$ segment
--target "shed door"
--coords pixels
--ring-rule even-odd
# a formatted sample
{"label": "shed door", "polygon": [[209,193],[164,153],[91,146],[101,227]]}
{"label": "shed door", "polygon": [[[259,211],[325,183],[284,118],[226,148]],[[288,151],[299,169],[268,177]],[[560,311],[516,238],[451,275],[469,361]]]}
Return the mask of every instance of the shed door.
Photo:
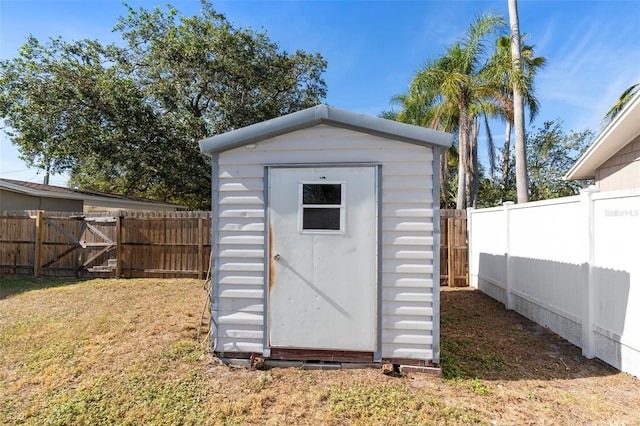
{"label": "shed door", "polygon": [[376,168],[371,166],[345,168],[339,167],[271,168],[269,184],[270,231],[270,267],[268,307],[269,346],[274,347],[371,351],[375,351],[376,321],[376,175]]}

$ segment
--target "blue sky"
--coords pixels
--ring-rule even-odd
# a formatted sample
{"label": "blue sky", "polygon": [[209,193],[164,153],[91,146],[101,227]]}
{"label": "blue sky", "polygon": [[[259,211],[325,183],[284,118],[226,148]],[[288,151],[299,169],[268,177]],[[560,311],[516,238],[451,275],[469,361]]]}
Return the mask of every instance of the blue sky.
{"label": "blue sky", "polygon": [[[469,24],[479,13],[486,12],[508,16],[507,1],[213,1],[214,8],[225,15],[235,26],[263,30],[286,51],[320,52],[329,62],[324,78],[328,87],[327,104],[373,116],[391,108],[390,98],[405,91],[414,73],[428,59],[441,55],[445,49],[460,38]],[[563,119],[565,130],[598,129],[601,118],[625,88],[640,80],[640,0],[620,1],[567,1],[519,0],[520,30],[528,35],[527,43],[535,45],[535,54],[548,57],[548,64],[537,77],[537,93],[542,108],[534,127],[546,120]],[[68,41],[95,37],[104,42],[119,42],[119,35],[110,32],[118,17],[127,12],[119,0],[0,0],[0,59],[11,59],[30,33],[43,41],[50,36],[61,36]],[[0,177],[42,182],[42,173],[28,169],[7,137],[0,135]],[[131,0],[130,6],[150,8],[169,2],[186,16],[199,12],[200,4],[194,0]],[[498,145],[504,131],[499,122],[492,125]],[[51,184],[66,185],[65,175],[52,177]]]}

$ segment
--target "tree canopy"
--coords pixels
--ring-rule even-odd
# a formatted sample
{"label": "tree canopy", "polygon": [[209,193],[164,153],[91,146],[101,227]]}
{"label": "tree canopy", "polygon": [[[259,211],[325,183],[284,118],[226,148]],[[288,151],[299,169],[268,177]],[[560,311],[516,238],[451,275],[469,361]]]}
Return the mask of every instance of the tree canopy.
{"label": "tree canopy", "polygon": [[[451,46],[439,57],[429,59],[415,74],[406,94],[397,95],[391,100],[402,109],[397,112],[384,112],[382,116],[417,125],[431,127],[455,133],[458,147],[447,152],[440,164],[441,205],[448,207],[453,206],[452,189],[456,191],[455,202],[456,208],[474,207],[485,203],[479,199],[480,182],[482,177],[477,152],[480,121],[484,121],[487,135],[490,183],[494,186],[499,185],[495,180],[497,158],[489,124],[489,118],[500,118],[506,122],[504,153],[502,160],[502,176],[509,176],[511,172],[510,136],[514,119],[514,88],[519,89],[532,120],[538,111],[538,101],[535,96],[535,76],[538,69],[545,65],[546,58],[533,56],[533,46],[526,45],[520,46],[519,70],[514,68],[512,58],[511,37],[506,34],[506,23],[504,17],[491,15],[479,15],[469,26],[462,39]],[[505,180],[502,185],[509,185]]]}
{"label": "tree canopy", "polygon": [[[530,201],[534,201],[576,195],[582,187],[582,183],[578,181],[565,181],[563,177],[592,142],[595,135],[593,131],[587,129],[579,132],[574,131],[566,132],[560,119],[545,121],[542,126],[527,134],[526,141],[528,178],[530,195]],[[514,169],[510,168],[508,173],[499,185],[486,178],[481,180],[480,185],[479,207],[490,207],[499,205],[506,201],[512,201],[516,199],[516,185]],[[511,152],[512,158],[515,153]]]}
{"label": "tree canopy", "polygon": [[[477,116],[482,111],[484,102],[495,96],[497,90],[494,85],[495,78],[486,74],[497,71],[487,65],[488,36],[499,33],[504,26],[504,17],[489,15],[479,15],[469,27],[461,41],[448,48],[445,54],[437,58],[427,60],[424,66],[417,71],[406,95],[399,95],[394,99],[401,104],[402,110],[397,116],[399,120],[419,125],[435,127],[441,130],[457,132],[458,148],[457,192],[456,203],[458,209],[473,204],[475,192],[473,189],[477,159],[477,133],[478,125]],[[443,192],[448,194],[446,170],[447,159],[441,165]]]}
{"label": "tree canopy", "polygon": [[66,41],[54,37],[43,43],[30,36],[15,59],[0,61],[0,116],[9,127],[7,133],[27,163],[54,173],[66,172],[70,173],[70,185],[84,189],[145,197],[184,204],[192,208],[208,208],[210,204],[211,175],[210,160],[199,152],[197,140],[316,105],[326,96],[326,85],[322,78],[327,62],[319,53],[285,52],[264,33],[234,27],[207,2],[203,1],[200,15],[186,17],[170,6],[151,10],[127,8],[128,15],[120,18],[113,29],[122,35],[123,45],[105,45],[97,40]]}

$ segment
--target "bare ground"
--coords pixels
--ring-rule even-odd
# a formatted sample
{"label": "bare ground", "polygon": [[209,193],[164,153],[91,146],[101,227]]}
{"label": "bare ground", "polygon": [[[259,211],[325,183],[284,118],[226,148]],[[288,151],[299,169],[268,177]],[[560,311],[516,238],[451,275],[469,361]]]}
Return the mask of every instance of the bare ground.
{"label": "bare ground", "polygon": [[221,365],[194,340],[206,294],[197,280],[96,280],[77,282],[30,280],[16,284],[5,277],[0,279],[0,424],[398,424],[505,424],[530,425],[564,424],[627,425],[640,424],[640,380],[615,370],[599,360],[585,360],[578,348],[504,307],[481,293],[471,289],[443,289],[442,294],[442,378],[413,373],[397,377],[384,376],[379,369],[328,371],[306,371],[293,368],[255,371]]}
{"label": "bare ground", "polygon": [[514,312],[505,310],[503,305],[476,290],[468,288],[444,288],[441,294],[442,316],[443,371],[447,371],[448,363],[453,361],[463,377],[476,377],[490,389],[489,398],[458,395],[458,401],[485,414],[497,423],[526,424],[640,424],[640,380],[620,372],[598,359],[589,360],[583,357],[580,349],[565,340]]}

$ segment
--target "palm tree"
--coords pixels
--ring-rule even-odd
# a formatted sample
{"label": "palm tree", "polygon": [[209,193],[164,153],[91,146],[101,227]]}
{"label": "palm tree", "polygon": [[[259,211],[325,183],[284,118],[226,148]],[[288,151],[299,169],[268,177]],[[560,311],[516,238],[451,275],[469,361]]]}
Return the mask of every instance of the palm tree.
{"label": "palm tree", "polygon": [[[490,75],[496,77],[495,85],[499,94],[497,98],[499,107],[488,111],[488,116],[502,118],[506,123],[503,153],[502,172],[503,182],[505,186],[510,167],[510,160],[511,136],[514,118],[513,109],[513,85],[518,83],[524,99],[524,104],[529,112],[529,123],[533,122],[539,111],[539,103],[535,95],[534,81],[537,71],[546,65],[547,61],[546,57],[535,57],[534,52],[534,46],[528,45],[522,45],[521,54],[522,73],[518,81],[513,72],[511,54],[511,40],[509,36],[500,36],[496,42],[496,51],[489,61]],[[490,163],[490,176],[494,175]]]}
{"label": "palm tree", "polygon": [[[457,112],[453,109],[446,109],[447,105],[436,103],[437,93],[414,86],[408,94],[397,95],[392,99],[392,103],[400,107],[400,111],[396,113],[390,112],[383,112],[382,117],[410,124],[437,129],[453,133],[457,130],[458,119]],[[440,193],[441,204],[447,206],[449,202],[449,185],[452,167],[457,167],[458,150],[455,145],[444,152],[440,159],[439,171],[441,184]]]}
{"label": "palm tree", "polygon": [[512,72],[514,76],[515,84],[512,85],[513,95],[513,109],[515,136],[516,187],[518,203],[528,202],[528,183],[525,138],[524,107],[524,98],[521,89],[521,85],[517,83],[523,77],[523,68],[521,62],[521,44],[518,13],[517,6],[517,0],[508,0],[511,34]]}
{"label": "palm tree", "polygon": [[[485,75],[486,37],[504,26],[504,17],[485,15],[477,17],[475,22],[468,29],[462,41],[455,44],[446,51],[445,55],[434,61],[429,61],[416,74],[410,86],[410,103],[428,101],[428,106],[433,110],[436,121],[457,116],[458,148],[459,159],[458,164],[458,191],[455,204],[460,210],[469,204],[473,179],[475,173],[473,161],[474,140],[473,136],[476,128],[477,118],[473,107],[494,95],[495,89]],[[422,98],[414,94],[423,94]]]}
{"label": "palm tree", "polygon": [[621,94],[619,98],[609,111],[606,113],[601,122],[601,124],[603,127],[610,123],[614,119],[616,115],[620,113],[626,104],[633,98],[636,93],[640,93],[640,82],[639,82],[632,85],[628,88]]}

